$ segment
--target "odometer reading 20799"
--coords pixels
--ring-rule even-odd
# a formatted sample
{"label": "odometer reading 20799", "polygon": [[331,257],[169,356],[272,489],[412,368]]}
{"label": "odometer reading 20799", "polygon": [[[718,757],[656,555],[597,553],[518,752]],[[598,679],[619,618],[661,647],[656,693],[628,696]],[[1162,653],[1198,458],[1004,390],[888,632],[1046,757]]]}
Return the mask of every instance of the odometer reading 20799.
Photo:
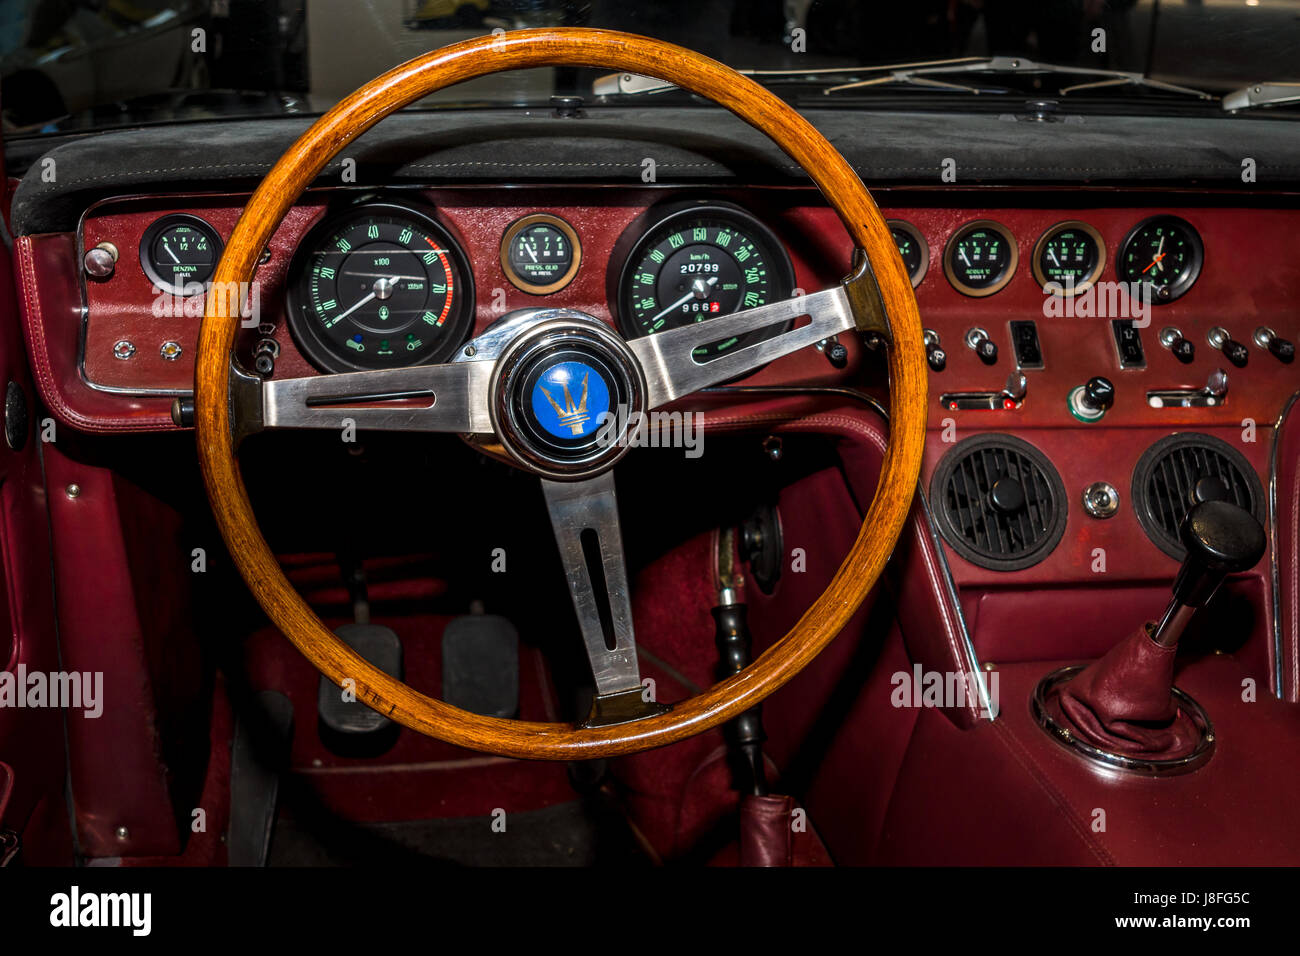
{"label": "odometer reading 20799", "polygon": [[[719,205],[693,205],[668,213],[637,240],[626,260],[619,287],[619,320],[624,334],[635,338],[768,304],[790,296],[793,290],[793,270],[782,246],[769,230],[750,215],[734,207]],[[696,350],[696,359],[705,359],[774,334],[774,330],[766,330],[729,337]]]}
{"label": "odometer reading 20799", "polygon": [[317,365],[331,372],[445,362],[460,344],[472,315],[473,293],[466,259],[444,228],[428,216],[405,207],[385,204],[366,204],[324,222],[310,233],[300,252],[291,289],[290,319],[300,346]]}

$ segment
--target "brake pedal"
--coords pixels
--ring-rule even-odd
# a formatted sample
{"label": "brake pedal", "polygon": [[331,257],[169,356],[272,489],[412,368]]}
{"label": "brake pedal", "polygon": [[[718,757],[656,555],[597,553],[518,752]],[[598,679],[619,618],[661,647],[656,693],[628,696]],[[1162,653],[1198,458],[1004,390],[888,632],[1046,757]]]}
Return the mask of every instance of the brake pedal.
{"label": "brake pedal", "polygon": [[[335,752],[355,755],[358,750],[370,752],[372,748],[386,742],[391,746],[399,726],[358,699],[345,700],[344,691],[322,675],[318,690],[318,710],[322,740]],[[334,633],[368,662],[395,679],[401,680],[403,672],[403,651],[401,639],[392,629],[381,625],[352,623],[339,626]]]}
{"label": "brake pedal", "polygon": [[510,718],[517,716],[519,708],[519,665],[518,632],[509,620],[498,615],[472,614],[453,619],[443,631],[442,645],[443,701],[465,710],[487,716]]}

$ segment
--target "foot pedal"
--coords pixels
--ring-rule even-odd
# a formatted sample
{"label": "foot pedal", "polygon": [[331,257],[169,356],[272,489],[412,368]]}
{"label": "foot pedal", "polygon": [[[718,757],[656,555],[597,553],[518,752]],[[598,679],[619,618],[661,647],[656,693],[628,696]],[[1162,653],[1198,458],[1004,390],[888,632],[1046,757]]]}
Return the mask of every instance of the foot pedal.
{"label": "foot pedal", "polygon": [[476,714],[504,718],[516,718],[519,708],[519,656],[517,631],[510,621],[498,615],[473,614],[454,618],[443,631],[442,647],[443,701]]}
{"label": "foot pedal", "polygon": [[[358,755],[358,747],[367,754],[385,738],[384,750],[395,741],[398,725],[359,700],[345,700],[341,689],[322,675],[318,691],[318,709],[322,741],[338,754]],[[334,632],[340,639],[371,664],[398,680],[402,678],[403,647],[399,637],[392,629],[379,625],[350,623],[341,626]],[[368,747],[363,741],[371,741]]]}
{"label": "foot pedal", "polygon": [[227,840],[229,866],[266,866],[276,813],[280,775],[288,767],[292,738],[293,710],[291,702],[284,694],[274,691],[263,691],[253,698],[250,705],[238,714],[232,742],[230,781],[231,809]]}

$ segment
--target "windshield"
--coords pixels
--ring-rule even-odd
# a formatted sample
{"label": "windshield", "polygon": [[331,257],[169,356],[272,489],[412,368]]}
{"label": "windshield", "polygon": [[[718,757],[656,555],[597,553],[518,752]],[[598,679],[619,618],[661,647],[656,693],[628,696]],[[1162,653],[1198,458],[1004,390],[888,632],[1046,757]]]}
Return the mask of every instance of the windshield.
{"label": "windshield", "polygon": [[[565,25],[627,30],[679,43],[741,69],[812,71],[963,57],[1020,56],[1045,64],[1125,71],[1218,94],[1259,81],[1300,80],[1300,0],[908,0],[899,3],[846,0],[223,0],[7,0],[0,4],[0,101],[8,134],[101,128],[149,122],[294,113],[317,114],[385,69],[439,46],[496,29]],[[554,95],[580,95],[590,104],[596,70],[550,69],[499,74],[462,85],[416,105],[423,108],[473,105],[528,106],[548,103]],[[853,72],[764,79],[783,91],[799,85],[801,96],[855,79]],[[1039,75],[1023,82],[999,82],[999,92],[1053,95],[1070,82]],[[851,108],[865,97],[900,96],[898,83],[856,89],[853,97],[820,96],[825,105]],[[646,104],[681,102],[671,93],[645,96]],[[1113,89],[1099,87],[1073,96],[1115,96]],[[957,95],[930,82],[926,95]],[[1146,102],[1172,95],[1146,89]],[[987,78],[966,81],[989,91]]]}

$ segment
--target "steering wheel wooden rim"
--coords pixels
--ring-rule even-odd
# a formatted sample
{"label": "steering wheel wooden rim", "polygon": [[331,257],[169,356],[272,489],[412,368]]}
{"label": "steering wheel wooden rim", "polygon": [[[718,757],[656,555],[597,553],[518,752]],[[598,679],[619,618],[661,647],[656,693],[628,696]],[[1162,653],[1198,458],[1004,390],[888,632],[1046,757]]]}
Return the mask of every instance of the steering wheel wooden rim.
{"label": "steering wheel wooden rim", "polygon": [[828,587],[791,630],[743,671],[664,712],[626,723],[592,728],[491,718],[468,712],[422,694],[368,663],[330,631],[289,583],[260,531],[243,482],[233,444],[228,396],[231,352],[239,324],[224,295],[210,295],[200,331],[195,380],[195,420],[200,464],[215,518],[240,573],[271,620],[320,671],[337,684],[352,680],[358,700],[413,730],[473,750],[519,758],[573,760],[627,754],[671,743],[721,724],[753,706],[791,679],[840,632],[878,579],[903,528],[918,479],[924,443],[927,383],[921,323],[913,291],[885,220],[852,168],[811,124],[776,96],[719,62],[666,42],[613,31],[553,28],[494,34],[459,42],[404,63],[360,88],[316,121],[276,163],[251,198],[226,245],[212,281],[221,289],[249,281],[262,249],[297,198],[344,147],[390,113],[436,91],[470,79],[511,69],[567,65],[633,72],[662,79],[714,101],[769,137],[810,175],[871,264],[889,323],[890,437],[877,490],[855,543]]}

